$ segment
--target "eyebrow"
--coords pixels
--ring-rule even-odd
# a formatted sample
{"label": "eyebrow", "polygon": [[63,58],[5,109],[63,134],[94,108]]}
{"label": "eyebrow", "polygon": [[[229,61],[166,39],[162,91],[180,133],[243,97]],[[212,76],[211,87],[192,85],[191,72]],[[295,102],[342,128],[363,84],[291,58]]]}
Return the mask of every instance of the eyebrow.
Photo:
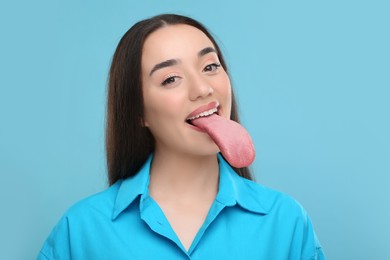
{"label": "eyebrow", "polygon": [[167,60],[162,62],[155,65],[149,74],[150,77],[156,70],[157,70],[167,67],[171,66],[176,65],[180,62],[179,61],[175,59],[169,59],[171,60]]}
{"label": "eyebrow", "polygon": [[212,47],[207,47],[198,52],[198,57],[201,57],[207,54],[212,52],[217,53],[217,51]]}
{"label": "eyebrow", "polygon": [[[149,75],[150,76],[157,70],[167,67],[173,66],[179,64],[180,62],[180,60],[174,59],[170,59],[165,61],[164,61],[155,65],[150,72]],[[198,57],[201,57],[209,53],[213,53],[211,52],[217,53],[217,51],[212,47],[206,47],[198,52]]]}

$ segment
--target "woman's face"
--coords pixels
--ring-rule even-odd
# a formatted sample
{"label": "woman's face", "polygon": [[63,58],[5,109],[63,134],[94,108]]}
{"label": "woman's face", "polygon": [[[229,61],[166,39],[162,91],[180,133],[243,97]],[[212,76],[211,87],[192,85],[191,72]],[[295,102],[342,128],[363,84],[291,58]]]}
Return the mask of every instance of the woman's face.
{"label": "woman's face", "polygon": [[[206,111],[211,107],[218,106],[218,114],[226,118],[230,118],[231,106],[231,87],[229,77],[220,64],[215,47],[207,36],[195,27],[179,24],[181,25],[170,25],[157,30],[148,36],[144,44],[142,54],[142,85],[144,100],[144,125],[149,128],[155,139],[157,151],[191,154],[196,155],[210,155],[215,154],[220,150],[208,135],[186,121],[190,114],[199,108]],[[210,105],[207,109],[202,109],[204,105]]]}

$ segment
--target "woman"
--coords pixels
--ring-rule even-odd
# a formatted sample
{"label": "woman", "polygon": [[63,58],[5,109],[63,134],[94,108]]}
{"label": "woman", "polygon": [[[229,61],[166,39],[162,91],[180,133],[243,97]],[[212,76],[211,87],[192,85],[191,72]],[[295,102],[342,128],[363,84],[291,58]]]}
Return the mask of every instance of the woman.
{"label": "woman", "polygon": [[248,166],[254,159],[253,147],[249,135],[237,124],[238,120],[234,98],[222,53],[213,38],[202,25],[190,18],[176,15],[160,15],[137,23],[123,36],[114,55],[110,72],[108,101],[107,130],[107,156],[110,187],[106,190],[90,197],[71,207],[53,230],[40,252],[39,259],[324,259],[321,247],[316,237],[309,219],[302,207],[290,197],[252,182]]}

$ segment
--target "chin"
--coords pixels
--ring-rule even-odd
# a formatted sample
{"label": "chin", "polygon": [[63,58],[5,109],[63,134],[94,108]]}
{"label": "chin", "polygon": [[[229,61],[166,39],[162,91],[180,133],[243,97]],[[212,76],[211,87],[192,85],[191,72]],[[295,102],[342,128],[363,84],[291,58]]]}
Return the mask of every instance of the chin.
{"label": "chin", "polygon": [[192,153],[201,156],[210,156],[217,155],[220,151],[218,147],[215,143],[213,143],[211,144],[206,145],[199,147],[199,146],[194,149],[192,149]]}

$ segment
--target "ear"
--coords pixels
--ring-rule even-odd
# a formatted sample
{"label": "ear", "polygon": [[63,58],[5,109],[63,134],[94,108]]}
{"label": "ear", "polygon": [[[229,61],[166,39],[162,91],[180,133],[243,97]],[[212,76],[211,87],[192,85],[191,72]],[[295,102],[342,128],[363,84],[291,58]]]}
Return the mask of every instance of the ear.
{"label": "ear", "polygon": [[141,119],[141,123],[142,127],[149,127],[149,126],[148,122],[143,119]]}

